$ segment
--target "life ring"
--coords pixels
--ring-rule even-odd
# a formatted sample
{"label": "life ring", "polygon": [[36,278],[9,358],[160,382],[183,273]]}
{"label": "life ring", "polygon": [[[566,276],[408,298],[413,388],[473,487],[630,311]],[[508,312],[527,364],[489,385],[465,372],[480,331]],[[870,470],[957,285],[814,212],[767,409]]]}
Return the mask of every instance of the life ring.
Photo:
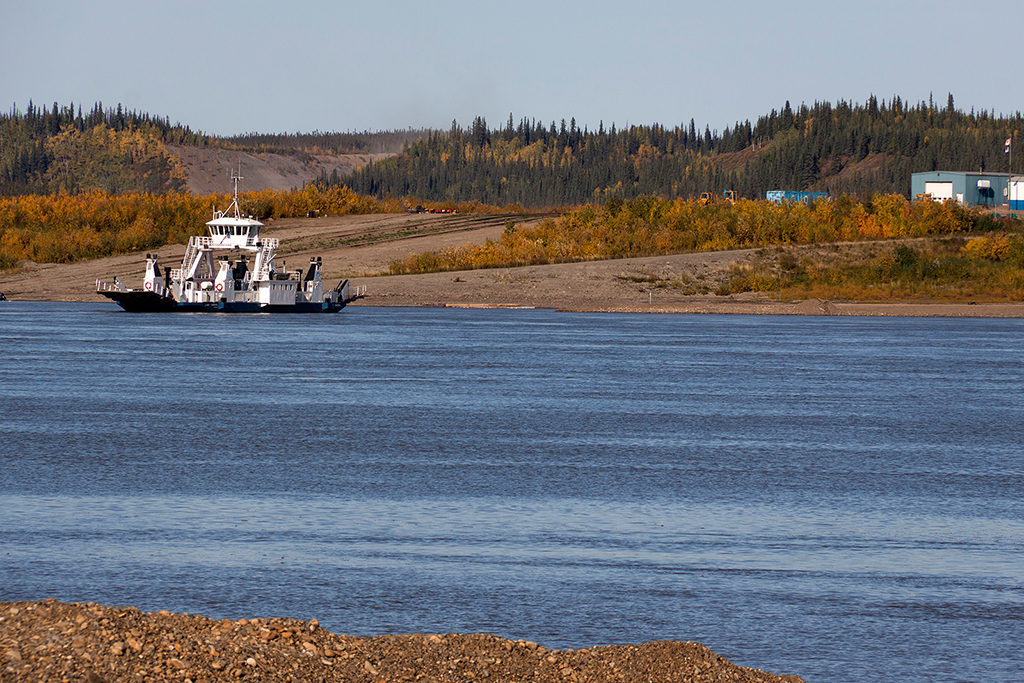
{"label": "life ring", "polygon": [[216,291],[220,292],[223,291],[224,287],[223,283],[217,283],[215,287]]}
{"label": "life ring", "polygon": [[153,285],[151,284],[153,283],[146,281],[148,282],[145,282],[144,286],[146,290],[151,290]]}

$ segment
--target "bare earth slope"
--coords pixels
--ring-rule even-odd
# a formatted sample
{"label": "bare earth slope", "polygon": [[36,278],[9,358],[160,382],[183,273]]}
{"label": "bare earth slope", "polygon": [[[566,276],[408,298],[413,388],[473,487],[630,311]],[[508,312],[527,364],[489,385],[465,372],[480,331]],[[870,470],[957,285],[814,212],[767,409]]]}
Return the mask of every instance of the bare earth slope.
{"label": "bare earth slope", "polygon": [[255,154],[220,149],[167,144],[166,148],[170,153],[178,155],[187,171],[187,189],[195,195],[230,192],[232,172],[241,171],[246,191],[257,191],[266,189],[287,190],[301,187],[325,173],[329,175],[334,171],[343,176],[373,160],[392,156],[387,154],[311,155],[304,161],[297,157],[270,153]]}
{"label": "bare earth slope", "polygon": [[780,676],[735,665],[698,643],[661,641],[638,645],[607,646],[568,651],[550,650],[534,642],[508,640],[487,634],[390,635],[371,637],[339,636],[320,628],[316,620],[268,619],[213,620],[199,616],[166,612],[144,613],[132,607],[107,607],[96,604],[67,604],[49,600],[36,603],[0,603],[0,650],[5,656],[0,681],[78,681],[90,683],[132,681],[234,681],[241,680],[347,682],[408,681],[460,682],[478,680],[528,683],[639,682],[697,682],[803,683],[799,676]]}
{"label": "bare earth slope", "polygon": [[[350,278],[353,286],[366,287],[366,295],[352,304],[358,306],[518,306],[583,311],[674,313],[706,313],[1003,317],[1024,317],[1024,304],[910,303],[868,304],[824,301],[782,302],[752,295],[722,297],[711,295],[686,295],[671,287],[651,287],[651,281],[688,279],[714,290],[732,264],[753,257],[753,250],[685,254],[655,257],[402,276],[372,276],[386,271],[390,262],[417,253],[500,239],[507,217],[389,214],[270,221],[263,233],[283,240],[277,262],[293,269],[304,265],[313,256],[322,256],[326,280]],[[144,271],[143,253],[72,264],[24,264],[21,271],[0,277],[0,291],[13,300],[106,301],[94,293],[96,279],[112,280],[116,274],[129,286],[139,286]],[[166,265],[176,265],[183,256],[184,245],[170,245],[158,250]]]}

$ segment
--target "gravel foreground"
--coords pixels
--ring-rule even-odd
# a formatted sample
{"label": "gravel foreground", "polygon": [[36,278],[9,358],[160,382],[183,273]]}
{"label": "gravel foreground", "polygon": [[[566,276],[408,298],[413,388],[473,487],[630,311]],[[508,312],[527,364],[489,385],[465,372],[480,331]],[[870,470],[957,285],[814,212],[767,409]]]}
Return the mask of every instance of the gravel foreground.
{"label": "gravel foreground", "polygon": [[603,646],[580,650],[551,650],[533,642],[508,640],[488,634],[391,635],[371,637],[336,635],[319,627],[316,619],[308,622],[282,618],[222,620],[164,611],[145,613],[133,607],[110,607],[92,603],[64,603],[49,599],[41,602],[0,602],[0,646],[5,657],[1,681],[71,681],[91,683],[178,681],[204,682],[249,680],[309,682],[458,681],[572,683],[608,681],[804,683],[799,676],[780,676],[735,665],[698,643],[661,641],[639,645]]}

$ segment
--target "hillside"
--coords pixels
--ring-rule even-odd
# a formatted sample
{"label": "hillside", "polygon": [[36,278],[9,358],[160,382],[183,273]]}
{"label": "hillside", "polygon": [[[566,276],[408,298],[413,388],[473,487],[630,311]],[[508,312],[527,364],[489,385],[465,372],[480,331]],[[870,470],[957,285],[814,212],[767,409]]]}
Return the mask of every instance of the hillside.
{"label": "hillside", "polygon": [[114,194],[158,194],[187,190],[198,195],[230,191],[231,168],[242,168],[247,191],[298,189],[317,177],[334,178],[346,175],[372,161],[384,159],[426,135],[428,131],[410,130],[354,133],[250,134],[224,138],[207,135],[165,118],[123,108],[104,109],[99,102],[85,115],[79,105],[39,107],[30,102],[24,114],[15,108],[8,114],[0,114],[0,196],[39,195],[66,192],[71,195],[96,191]]}
{"label": "hillside", "polygon": [[[1009,170],[1005,143],[1024,128],[1022,115],[997,116],[992,113],[956,110],[951,95],[943,108],[931,101],[910,105],[895,97],[889,102],[872,97],[864,104],[822,102],[793,108],[789,102],[757,120],[738,122],[720,133],[694,124],[667,127],[659,124],[591,129],[577,127],[575,120],[547,126],[536,120],[509,121],[497,129],[478,117],[467,129],[457,125],[410,144],[400,155],[368,165],[336,182],[371,196],[415,196],[429,201],[479,201],[492,204],[545,207],[641,197],[684,198],[731,189],[747,199],[763,199],[771,189],[824,191],[834,196],[851,195],[867,201],[876,193],[909,196],[912,173],[937,170]],[[1024,155],[1015,155],[1015,173],[1024,172]]]}
{"label": "hillside", "polygon": [[275,190],[287,190],[301,187],[322,175],[346,175],[367,164],[394,155],[389,153],[287,155],[273,152],[250,152],[208,147],[166,144],[164,148],[172,155],[179,159],[186,178],[186,189],[196,195],[230,192],[232,172],[239,172],[244,179],[242,186],[246,191]]}
{"label": "hillside", "polygon": [[[649,196],[684,198],[731,189],[746,198],[762,198],[769,189],[812,190],[869,199],[875,193],[909,195],[912,172],[937,170],[1010,170],[1004,144],[1024,128],[1023,116],[957,110],[951,94],[943,108],[932,101],[910,104],[897,97],[887,101],[870,96],[864,104],[819,102],[792,107],[789,102],[752,122],[742,121],[720,131],[697,127],[694,121],[670,127],[660,124],[580,128],[574,119],[548,125],[526,117],[492,129],[481,116],[464,129],[455,122],[447,132],[418,129],[355,133],[246,134],[222,139],[146,113],[96,106],[86,115],[76,106],[29,107],[25,113],[0,114],[0,195],[101,192],[156,194],[186,189],[199,195],[229,190],[230,168],[241,166],[245,190],[290,190],[314,181],[323,185],[344,185],[363,195],[540,208]],[[1017,154],[1015,172],[1024,172],[1024,155]]]}

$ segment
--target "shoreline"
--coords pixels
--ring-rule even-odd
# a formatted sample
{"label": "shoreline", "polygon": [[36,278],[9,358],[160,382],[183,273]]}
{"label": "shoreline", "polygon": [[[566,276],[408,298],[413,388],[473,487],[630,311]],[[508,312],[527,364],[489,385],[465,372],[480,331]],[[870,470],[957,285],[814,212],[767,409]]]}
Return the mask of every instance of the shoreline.
{"label": "shoreline", "polygon": [[[515,303],[468,302],[460,301],[424,301],[422,297],[384,294],[388,301],[380,301],[371,293],[349,303],[346,308],[447,308],[472,309],[539,310],[572,313],[663,315],[748,315],[771,316],[813,316],[934,318],[1024,319],[1024,303],[975,302],[959,303],[935,302],[893,302],[889,303],[839,302],[817,299],[788,302],[757,300],[704,299],[670,304],[646,304],[612,305],[597,302],[551,306]],[[110,304],[111,308],[120,311],[115,304],[106,299],[84,296],[68,298],[21,298],[0,302],[0,306],[19,303],[97,303]]]}
{"label": "shoreline", "polygon": [[110,683],[148,680],[228,681],[259,679],[277,681],[319,680],[326,683],[360,681],[430,681],[448,683],[470,680],[517,681],[524,683],[582,683],[618,680],[627,683],[653,680],[691,682],[744,681],[750,683],[804,683],[798,675],[782,676],[734,664],[698,642],[658,641],[636,645],[607,645],[575,650],[551,650],[533,641],[505,639],[491,634],[425,634],[365,636],[337,635],[321,627],[316,619],[305,621],[287,618],[213,619],[202,616],[161,611],[146,613],[132,607],[110,607],[92,603],[65,603],[50,599],[36,602],[0,602],[0,649],[4,654],[4,680],[67,680]]}
{"label": "shoreline", "polygon": [[[612,313],[871,316],[888,317],[1024,318],[1024,302],[940,301],[851,302],[814,299],[789,302],[751,293],[722,296],[684,293],[683,282],[690,290],[715,291],[736,267],[748,267],[759,249],[710,252],[408,275],[385,275],[390,264],[414,254],[453,248],[500,239],[504,227],[499,225],[458,232],[442,232],[356,246],[330,246],[355,231],[399,228],[416,217],[388,214],[268,221],[265,232],[282,240],[279,256],[283,268],[286,260],[301,263],[313,256],[322,256],[326,284],[348,278],[353,287],[367,287],[367,295],[349,304],[355,306],[534,308],[573,312]],[[95,293],[95,282],[119,277],[129,286],[138,286],[144,272],[144,252],[66,264],[37,264],[24,261],[19,271],[0,275],[0,291],[12,301],[110,302]],[[166,245],[158,250],[165,266],[181,261],[184,245]]]}
{"label": "shoreline", "polygon": [[813,299],[793,302],[704,300],[686,303],[612,306],[593,305],[552,307],[512,304],[466,303],[403,303],[393,300],[387,303],[378,303],[357,301],[348,305],[356,307],[387,307],[505,309],[542,309],[578,313],[617,313],[667,315],[752,315],[882,317],[1010,318],[1024,318],[1024,303],[942,303],[897,302],[889,303],[841,302]]}

